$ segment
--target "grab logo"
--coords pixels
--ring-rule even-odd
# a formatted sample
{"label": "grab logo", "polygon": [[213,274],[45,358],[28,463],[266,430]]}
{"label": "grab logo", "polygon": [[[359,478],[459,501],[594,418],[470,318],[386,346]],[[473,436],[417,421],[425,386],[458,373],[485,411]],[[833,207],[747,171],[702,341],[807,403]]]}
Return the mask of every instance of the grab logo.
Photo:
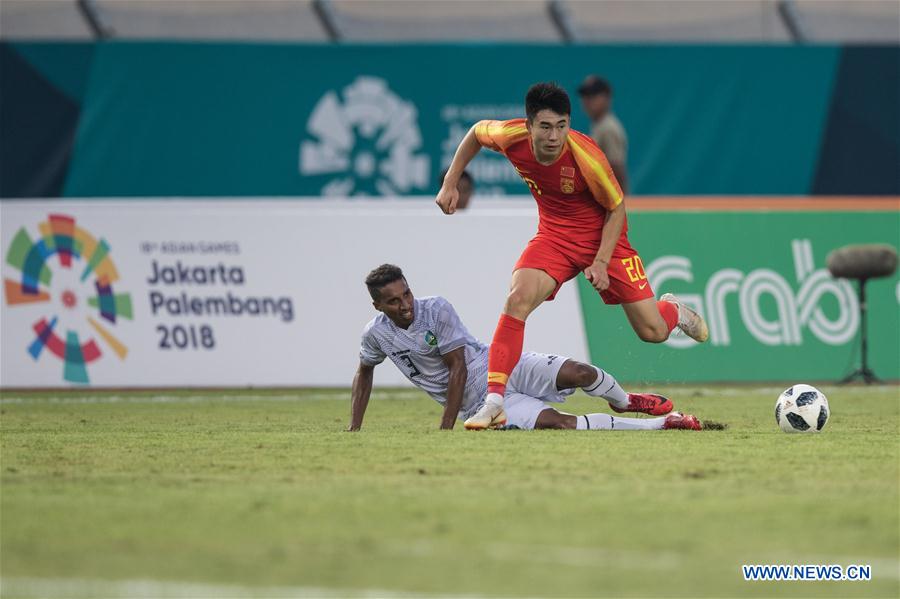
{"label": "grab logo", "polygon": [[[833,279],[825,268],[816,269],[813,260],[812,244],[808,239],[791,241],[794,267],[794,279],[793,284],[775,270],[761,268],[746,272],[731,268],[725,268],[714,273],[707,281],[702,294],[677,294],[680,299],[703,315],[709,326],[711,345],[728,346],[732,343],[731,328],[735,323],[727,317],[726,300],[730,295],[737,295],[741,322],[748,332],[762,344],[770,346],[797,346],[803,343],[804,334],[811,334],[827,345],[843,345],[855,337],[859,328],[858,299],[848,281]],[[672,281],[694,282],[691,260],[683,256],[663,256],[646,265],[646,273],[651,284],[657,292]],[[819,305],[827,294],[837,299],[839,309],[836,318],[830,319]],[[670,346],[681,348],[696,346],[695,342],[685,336],[672,336],[667,342]],[[766,302],[775,306],[775,318],[766,318],[762,309],[763,298],[769,298]]]}
{"label": "grab logo", "polygon": [[398,97],[382,78],[361,76],[339,93],[334,90],[327,91],[314,107],[307,123],[309,138],[301,141],[299,153],[299,173],[305,176],[329,176],[320,191],[325,196],[360,196],[393,195],[428,191],[430,168],[428,155],[420,153],[422,138],[415,105]]}

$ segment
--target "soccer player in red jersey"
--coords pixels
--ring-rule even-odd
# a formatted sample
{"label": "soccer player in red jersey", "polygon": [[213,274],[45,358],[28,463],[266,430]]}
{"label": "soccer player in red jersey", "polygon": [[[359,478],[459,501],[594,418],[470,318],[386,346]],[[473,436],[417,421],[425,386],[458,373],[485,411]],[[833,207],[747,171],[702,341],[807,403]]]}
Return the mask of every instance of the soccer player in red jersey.
{"label": "soccer player in red jersey", "polygon": [[[435,201],[445,214],[454,214],[458,199],[457,182],[462,172],[483,146],[504,154],[528,186],[539,207],[538,233],[528,244],[514,268],[508,296],[490,346],[488,370],[488,396],[482,408],[464,423],[467,429],[483,429],[504,417],[503,404],[506,383],[522,352],[525,322],[530,313],[545,301],[552,300],[563,283],[582,271],[606,304],[621,304],[633,329],[644,342],[664,342],[676,327],[700,343],[708,338],[708,329],[702,317],[668,293],[656,300],[645,273],[641,259],[627,239],[627,223],[623,193],[602,151],[588,136],[570,129],[570,101],[566,92],[554,83],[537,83],[528,90],[525,101],[526,118],[503,121],[481,121],[475,124],[460,143]],[[628,411],[652,412],[657,405],[629,406]]]}

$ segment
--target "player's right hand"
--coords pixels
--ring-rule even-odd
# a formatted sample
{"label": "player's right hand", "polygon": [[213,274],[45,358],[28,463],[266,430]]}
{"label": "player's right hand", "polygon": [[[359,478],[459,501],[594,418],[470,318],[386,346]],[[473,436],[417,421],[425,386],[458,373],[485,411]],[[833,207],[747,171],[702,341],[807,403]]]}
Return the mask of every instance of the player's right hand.
{"label": "player's right hand", "polygon": [[459,197],[458,189],[455,186],[450,188],[446,187],[442,187],[438,193],[435,202],[441,209],[444,214],[450,215],[455,213]]}

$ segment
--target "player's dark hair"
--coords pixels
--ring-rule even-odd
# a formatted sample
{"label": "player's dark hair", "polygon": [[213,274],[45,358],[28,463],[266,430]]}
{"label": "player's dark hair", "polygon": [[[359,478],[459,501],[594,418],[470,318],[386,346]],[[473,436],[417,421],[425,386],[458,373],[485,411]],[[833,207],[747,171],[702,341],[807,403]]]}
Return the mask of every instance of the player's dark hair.
{"label": "player's dark hair", "polygon": [[529,122],[533,121],[539,111],[547,109],[561,115],[571,115],[571,106],[569,97],[566,91],[557,84],[553,82],[542,82],[534,84],[530,87],[526,95],[525,104],[526,115]]}
{"label": "player's dark hair", "polygon": [[365,279],[365,283],[371,296],[374,301],[379,301],[381,296],[381,288],[391,283],[405,278],[404,274],[398,266],[390,264],[383,264],[370,272]]}

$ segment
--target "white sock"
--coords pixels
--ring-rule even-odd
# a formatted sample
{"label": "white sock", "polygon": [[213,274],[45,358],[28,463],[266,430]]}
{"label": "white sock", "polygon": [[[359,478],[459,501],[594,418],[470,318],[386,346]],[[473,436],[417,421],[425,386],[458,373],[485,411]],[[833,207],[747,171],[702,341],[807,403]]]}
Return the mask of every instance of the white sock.
{"label": "white sock", "polygon": [[597,379],[590,385],[583,387],[584,392],[590,396],[601,397],[620,408],[627,408],[629,404],[628,395],[612,375],[595,366],[594,367],[597,372]]}
{"label": "white sock", "polygon": [[502,407],[503,405],[503,396],[498,393],[488,393],[484,403],[492,403]]}
{"label": "white sock", "polygon": [[658,430],[662,429],[666,417],[636,419],[638,418],[624,418],[603,413],[592,413],[594,414],[579,415],[577,418],[576,430]]}

